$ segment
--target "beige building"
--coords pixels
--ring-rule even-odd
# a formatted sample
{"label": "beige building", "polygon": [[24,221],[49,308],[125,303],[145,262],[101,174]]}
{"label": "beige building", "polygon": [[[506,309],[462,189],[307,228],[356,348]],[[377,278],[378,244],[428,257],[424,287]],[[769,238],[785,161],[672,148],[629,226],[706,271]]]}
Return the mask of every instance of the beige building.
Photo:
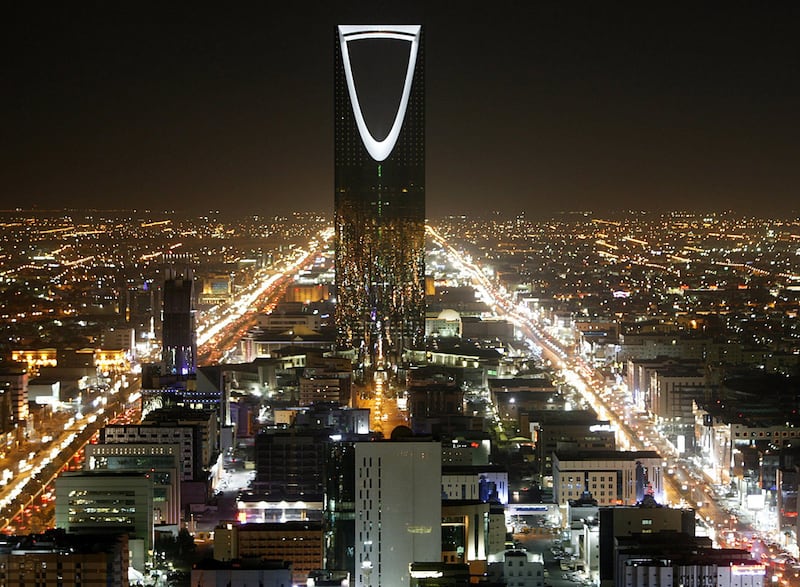
{"label": "beige building", "polygon": [[54,530],[41,535],[22,537],[8,537],[0,541],[0,587],[59,585],[81,585],[87,587],[128,586],[129,559],[128,542],[125,535],[111,536],[81,536],[64,534]]}
{"label": "beige building", "polygon": [[236,559],[249,559],[278,560],[292,563],[292,580],[294,584],[306,584],[309,572],[323,567],[323,534],[321,522],[302,522],[234,524],[224,524],[217,527],[214,533],[214,559],[220,561],[228,561]]}

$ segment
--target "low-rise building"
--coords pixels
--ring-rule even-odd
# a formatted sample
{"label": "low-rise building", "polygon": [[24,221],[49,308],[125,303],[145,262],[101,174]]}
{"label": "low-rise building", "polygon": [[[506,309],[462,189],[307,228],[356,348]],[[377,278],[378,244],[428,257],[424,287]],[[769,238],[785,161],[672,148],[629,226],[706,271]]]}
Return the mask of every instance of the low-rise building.
{"label": "low-rise building", "polygon": [[207,559],[194,564],[191,573],[191,586],[196,587],[214,587],[256,585],[260,587],[287,587],[292,585],[291,563],[280,561],[267,561],[259,559],[247,559],[223,562],[211,559]]}
{"label": "low-rise building", "polygon": [[664,487],[661,457],[655,451],[597,451],[593,452],[571,451],[556,451],[553,455],[553,496],[557,504],[566,505],[568,501],[578,499],[586,492],[590,492],[600,506],[621,505],[632,505],[642,500],[648,492],[652,492],[658,501],[662,500]]}
{"label": "low-rise building", "polygon": [[214,559],[220,561],[229,561],[241,558],[246,559],[282,560],[291,563],[293,584],[305,584],[310,572],[323,567],[323,532],[321,522],[303,521],[280,523],[222,524],[215,529],[214,538]]}
{"label": "low-rise building", "polygon": [[106,534],[96,535],[89,534],[85,535],[69,534],[61,530],[49,530],[43,534],[24,536],[0,536],[0,586],[23,585],[74,585],[97,586],[111,585],[125,587],[129,585],[129,563],[128,540],[126,533],[110,536]]}

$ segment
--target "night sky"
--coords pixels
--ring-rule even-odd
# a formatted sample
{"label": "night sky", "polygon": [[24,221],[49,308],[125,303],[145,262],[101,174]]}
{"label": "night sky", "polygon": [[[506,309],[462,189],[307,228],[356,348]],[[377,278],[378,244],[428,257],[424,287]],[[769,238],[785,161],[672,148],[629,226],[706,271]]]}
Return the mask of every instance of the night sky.
{"label": "night sky", "polygon": [[96,2],[20,3],[3,11],[0,208],[147,208],[268,214],[296,210],[333,211],[333,57],[335,23],[422,23],[426,37],[428,215],[525,212],[535,217],[573,210],[723,210],[779,216],[800,210],[800,9],[792,2],[447,2],[280,2],[194,3]]}

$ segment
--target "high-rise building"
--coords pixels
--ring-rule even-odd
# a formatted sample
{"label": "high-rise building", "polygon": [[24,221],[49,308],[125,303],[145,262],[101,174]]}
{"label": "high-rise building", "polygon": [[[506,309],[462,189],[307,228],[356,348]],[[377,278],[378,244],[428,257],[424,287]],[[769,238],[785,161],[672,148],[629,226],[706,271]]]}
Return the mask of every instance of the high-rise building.
{"label": "high-rise building", "polygon": [[191,269],[187,267],[180,269],[173,267],[166,268],[163,297],[162,336],[162,360],[165,365],[165,375],[187,375],[196,372],[196,338],[195,319],[193,305],[193,277]]}
{"label": "high-rise building", "polygon": [[355,587],[409,586],[409,565],[414,562],[440,562],[442,553],[441,458],[441,444],[437,442],[413,441],[387,441],[383,442],[363,442],[355,444]]}
{"label": "high-rise building", "polygon": [[425,138],[424,123],[424,60],[422,26],[416,25],[339,25],[336,30],[335,53],[335,239],[337,346],[341,349],[357,349],[361,364],[378,366],[396,361],[403,349],[420,345],[424,335]]}
{"label": "high-rise building", "polygon": [[[2,430],[10,429],[10,425],[18,425],[25,422],[28,418],[28,370],[27,365],[21,362],[10,362],[0,366],[0,394],[2,398],[0,405],[0,417],[4,422]],[[10,409],[10,413],[6,410]]]}
{"label": "high-rise building", "polygon": [[93,472],[64,473],[55,480],[55,517],[56,527],[75,533],[107,533],[112,534],[127,533],[129,537],[129,546],[131,553],[131,566],[140,571],[144,571],[144,562],[148,551],[153,549],[154,539],[153,494],[154,480],[145,473],[131,473],[107,471],[91,471]]}

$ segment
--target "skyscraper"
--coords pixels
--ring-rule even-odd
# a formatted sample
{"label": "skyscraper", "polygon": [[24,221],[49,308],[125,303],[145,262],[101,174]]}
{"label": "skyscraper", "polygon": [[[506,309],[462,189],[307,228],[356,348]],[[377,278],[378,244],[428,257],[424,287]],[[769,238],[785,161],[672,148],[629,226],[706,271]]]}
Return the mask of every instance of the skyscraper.
{"label": "skyscraper", "polygon": [[173,267],[167,267],[165,275],[163,298],[162,335],[162,361],[164,362],[166,375],[188,375],[196,372],[196,336],[195,319],[193,307],[193,277],[191,269],[187,267],[180,269]]}
{"label": "skyscraper", "polygon": [[439,562],[441,558],[441,443],[429,441],[385,441],[381,442],[363,442],[355,444],[355,555],[356,587],[404,586],[409,584],[409,564],[413,562]]}
{"label": "skyscraper", "polygon": [[396,361],[403,349],[420,345],[424,335],[424,272],[425,198],[424,65],[422,28],[418,25],[342,25],[337,27],[335,47],[335,251],[337,302],[336,310],[337,346],[341,349],[356,348],[361,364],[377,367]]}

